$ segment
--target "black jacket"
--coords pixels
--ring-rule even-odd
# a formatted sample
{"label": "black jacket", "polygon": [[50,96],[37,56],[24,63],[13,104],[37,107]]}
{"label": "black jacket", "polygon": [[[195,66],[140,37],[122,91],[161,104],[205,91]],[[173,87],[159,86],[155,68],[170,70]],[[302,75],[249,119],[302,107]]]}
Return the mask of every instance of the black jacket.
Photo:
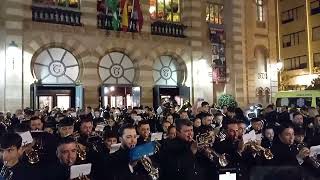
{"label": "black jacket", "polygon": [[204,180],[204,175],[203,168],[201,168],[199,163],[196,157],[192,152],[190,148],[191,144],[177,138],[170,140],[166,144],[162,146],[160,153],[161,160],[160,165],[160,180],[167,180],[171,179],[178,180]]}

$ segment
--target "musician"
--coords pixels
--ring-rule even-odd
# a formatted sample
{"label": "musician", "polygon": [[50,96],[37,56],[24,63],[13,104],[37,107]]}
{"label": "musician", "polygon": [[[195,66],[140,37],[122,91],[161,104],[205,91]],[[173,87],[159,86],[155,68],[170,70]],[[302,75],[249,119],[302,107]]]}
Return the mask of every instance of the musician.
{"label": "musician", "polygon": [[193,126],[191,121],[187,119],[180,119],[176,121],[177,134],[176,138],[171,140],[164,144],[160,152],[161,161],[160,164],[160,171],[161,169],[160,179],[163,180],[173,179],[178,180],[196,180],[194,179],[200,180],[204,179],[203,169],[200,166],[198,161],[196,157],[198,146],[197,148],[197,143],[193,139]]}
{"label": "musician", "polygon": [[254,130],[256,134],[258,134],[262,133],[263,123],[261,119],[259,118],[252,118],[251,121],[251,125],[252,125],[249,131]]}
{"label": "musician", "polygon": [[116,133],[112,132],[106,132],[104,135],[104,139],[103,137],[105,146],[108,150],[108,154],[110,149],[111,149],[111,145],[119,143],[118,142],[118,137]]}
{"label": "musician", "polygon": [[110,162],[107,164],[111,167],[107,167],[104,169],[110,169],[111,175],[111,179],[114,180],[141,180],[146,179],[148,178],[146,174],[141,168],[141,164],[138,162],[130,162],[129,154],[130,150],[136,146],[137,142],[137,136],[135,127],[131,124],[123,124],[119,130],[119,133],[121,145],[120,149],[114,153],[110,155]]}
{"label": "musician", "polygon": [[301,113],[295,113],[294,115],[293,113],[293,118],[292,122],[294,127],[299,128],[299,127],[301,128],[305,128],[304,117]]}
{"label": "musician", "polygon": [[189,119],[189,116],[187,111],[181,111],[179,114],[180,119]]}
{"label": "musician", "polygon": [[264,128],[263,133],[263,137],[261,142],[261,146],[265,148],[271,149],[273,144],[274,136],[274,130],[272,126],[268,126]]}
{"label": "musician", "polygon": [[74,120],[70,117],[65,117],[61,120],[60,121],[58,125],[58,137],[61,138],[68,136],[74,133]]}
{"label": "musician", "polygon": [[271,150],[274,155],[274,164],[277,165],[281,165],[298,166],[298,165],[303,163],[303,161],[309,154],[310,153],[308,148],[303,148],[299,151],[293,146],[295,137],[294,132],[293,126],[289,124],[290,125],[287,124],[285,125],[280,126],[279,131],[278,139],[273,145]]}
{"label": "musician", "polygon": [[231,119],[226,126],[226,136],[225,140],[218,142],[220,141],[215,141],[217,142],[213,145],[213,149],[217,152],[221,154],[225,153],[225,154],[229,155],[227,157],[229,161],[230,162],[228,166],[231,167],[237,167],[240,165],[241,159],[241,155],[242,151],[240,142],[239,137],[239,127],[236,120],[235,119]]}
{"label": "musician", "polygon": [[[2,159],[3,161],[1,165],[4,167],[8,168],[11,173],[12,171],[11,180],[34,179],[40,179],[39,173],[35,173],[36,171],[37,170],[33,169],[26,164],[25,164],[20,161],[20,157],[22,156],[23,152],[23,148],[21,147],[22,143],[22,139],[18,134],[14,133],[5,133],[1,138],[0,144],[0,148],[2,153]],[[6,179],[10,176],[8,172],[5,176]]]}
{"label": "musician", "polygon": [[34,116],[30,118],[30,127],[31,131],[42,130],[43,130],[44,124],[43,122],[39,116]]}
{"label": "musician", "polygon": [[137,145],[140,145],[146,143],[150,141],[150,126],[148,121],[146,120],[141,120],[143,121],[139,121],[137,128],[139,134],[139,138],[137,140]]}
{"label": "musician", "polygon": [[241,120],[237,120],[238,127],[239,131],[239,137],[237,138],[241,139],[246,132],[247,126],[245,122],[246,121]]}
{"label": "musician", "polygon": [[200,133],[201,134],[208,133],[212,133],[213,136],[214,132],[214,128],[210,125],[212,125],[213,119],[214,118],[212,114],[208,113],[204,113],[206,114],[203,114],[202,120],[202,124],[199,129]]}
{"label": "musician", "polygon": [[168,133],[167,137],[168,139],[172,139],[176,138],[176,127],[172,125],[168,128]]}
{"label": "musician", "polygon": [[194,137],[195,137],[201,133],[200,129],[201,125],[201,119],[199,118],[195,118],[193,124]]}
{"label": "musician", "polygon": [[162,124],[162,131],[164,134],[165,136],[168,132],[168,129],[171,125],[169,121],[164,121]]}
{"label": "musician", "polygon": [[320,145],[320,115],[317,115],[314,119],[313,123],[312,124],[311,128],[309,128],[308,135],[309,135],[308,138],[310,145],[313,146]]}
{"label": "musician", "polygon": [[58,160],[57,164],[55,165],[53,171],[52,169],[52,173],[48,173],[48,177],[46,177],[46,179],[55,180],[69,180],[70,178],[70,167],[74,165],[79,164],[77,161],[77,148],[76,141],[71,137],[66,137],[61,139],[60,139],[56,152]]}

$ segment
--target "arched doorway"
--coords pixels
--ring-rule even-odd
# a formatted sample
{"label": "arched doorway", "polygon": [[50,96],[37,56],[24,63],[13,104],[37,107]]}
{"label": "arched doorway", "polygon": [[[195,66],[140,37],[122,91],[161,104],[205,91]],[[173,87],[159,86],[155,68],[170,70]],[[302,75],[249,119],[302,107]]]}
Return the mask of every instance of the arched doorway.
{"label": "arched doorway", "polygon": [[153,98],[154,104],[153,102],[155,108],[159,106],[162,100],[167,100],[177,102],[178,105],[182,105],[185,100],[189,100],[190,96],[190,88],[182,85],[185,79],[186,73],[184,68],[185,64],[183,62],[179,63],[175,57],[167,55],[163,55],[156,59],[153,66],[153,77],[155,85],[153,91]]}
{"label": "arched doorway", "polygon": [[107,54],[100,60],[98,69],[100,78],[102,83],[100,90],[101,96],[101,105],[106,107],[107,106],[113,107],[130,106],[140,106],[140,86],[134,86],[134,82],[136,77],[136,69],[132,60],[129,56],[121,52],[112,52]]}
{"label": "arched doorway", "polygon": [[57,107],[63,109],[73,108],[77,107],[82,108],[83,102],[83,90],[82,86],[76,84],[80,73],[80,69],[79,64],[77,60],[72,53],[65,49],[53,47],[54,48],[48,48],[40,52],[36,57],[32,64],[33,71],[36,82],[33,84],[31,86],[32,107],[41,109],[47,106],[51,109],[54,107]]}

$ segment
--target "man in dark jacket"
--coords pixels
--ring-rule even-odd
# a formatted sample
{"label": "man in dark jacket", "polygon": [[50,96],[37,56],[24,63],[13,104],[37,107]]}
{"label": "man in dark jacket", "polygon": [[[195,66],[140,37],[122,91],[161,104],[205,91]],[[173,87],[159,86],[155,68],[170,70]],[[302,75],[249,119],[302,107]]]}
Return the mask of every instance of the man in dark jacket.
{"label": "man in dark jacket", "polygon": [[160,153],[161,160],[160,167],[161,172],[160,177],[161,180],[166,180],[170,179],[179,180],[196,180],[194,179],[200,180],[204,179],[203,170],[200,166],[198,161],[196,157],[198,146],[197,148],[197,143],[193,139],[193,130],[192,121],[185,119],[180,119],[176,121],[177,137],[164,145]]}

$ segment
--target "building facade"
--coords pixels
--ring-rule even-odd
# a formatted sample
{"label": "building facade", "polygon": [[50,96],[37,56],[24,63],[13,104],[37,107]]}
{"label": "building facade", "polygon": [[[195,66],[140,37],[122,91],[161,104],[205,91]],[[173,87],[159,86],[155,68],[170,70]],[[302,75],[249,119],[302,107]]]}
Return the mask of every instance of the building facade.
{"label": "building facade", "polygon": [[1,4],[0,19],[0,111],[11,111],[27,107],[40,108],[44,106],[74,107],[108,105],[114,106],[129,105],[152,105],[157,106],[162,98],[174,98],[178,101],[189,100],[194,103],[199,99],[204,99],[212,103],[216,102],[218,96],[224,93],[233,94],[242,107],[252,103],[270,103],[273,90],[273,79],[272,65],[277,61],[276,20],[275,1],[267,0],[233,0],[229,1],[215,0],[205,0],[193,1],[177,0],[165,1],[159,0],[121,1],[79,0],[6,0]]}
{"label": "building facade", "polygon": [[320,1],[316,0],[304,0],[306,1],[298,0],[280,0],[278,3],[278,20],[279,26],[278,30],[279,44],[279,56],[284,63],[284,68],[281,73],[280,86],[281,90],[302,90],[311,84],[312,80],[317,77],[319,73],[320,51]]}

